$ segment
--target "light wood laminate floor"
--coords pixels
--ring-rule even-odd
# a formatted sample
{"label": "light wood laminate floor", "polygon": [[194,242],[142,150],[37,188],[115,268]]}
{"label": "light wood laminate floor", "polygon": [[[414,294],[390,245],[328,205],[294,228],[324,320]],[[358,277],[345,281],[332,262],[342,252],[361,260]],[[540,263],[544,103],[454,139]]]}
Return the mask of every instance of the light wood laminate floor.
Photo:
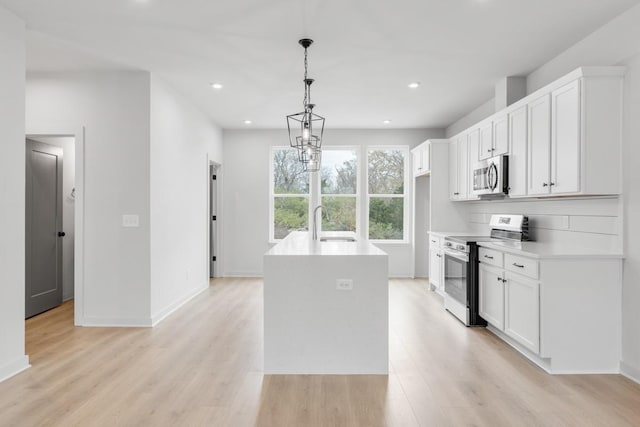
{"label": "light wood laminate floor", "polygon": [[27,351],[34,367],[0,384],[0,426],[349,426],[636,426],[640,425],[640,386],[621,376],[549,376],[484,329],[466,328],[443,310],[441,298],[426,290],[425,280],[390,280],[390,374],[386,376],[264,376],[262,372],[262,281],[258,279],[226,279],[213,281],[211,287],[153,329],[77,328],[73,326],[73,303],[67,303],[59,308],[27,321]]}

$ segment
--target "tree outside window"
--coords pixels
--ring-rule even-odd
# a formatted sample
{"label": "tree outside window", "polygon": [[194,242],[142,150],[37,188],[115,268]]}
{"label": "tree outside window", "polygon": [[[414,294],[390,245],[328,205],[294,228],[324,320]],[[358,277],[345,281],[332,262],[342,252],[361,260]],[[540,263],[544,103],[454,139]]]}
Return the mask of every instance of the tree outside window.
{"label": "tree outside window", "polygon": [[304,171],[295,149],[287,148],[273,148],[272,153],[272,197],[273,209],[272,240],[279,240],[285,238],[290,232],[298,230],[307,230],[308,226],[309,186],[308,173]]}
{"label": "tree outside window", "polygon": [[321,182],[321,204],[326,208],[326,216],[322,216],[322,231],[351,231],[356,232],[357,224],[358,170],[357,151],[350,149],[325,148],[322,154],[322,166],[320,178]]}
{"label": "tree outside window", "polygon": [[378,149],[369,149],[367,163],[368,191],[368,238],[374,240],[404,240],[405,236],[404,222],[405,214],[405,194],[406,150],[391,148],[382,148]]}

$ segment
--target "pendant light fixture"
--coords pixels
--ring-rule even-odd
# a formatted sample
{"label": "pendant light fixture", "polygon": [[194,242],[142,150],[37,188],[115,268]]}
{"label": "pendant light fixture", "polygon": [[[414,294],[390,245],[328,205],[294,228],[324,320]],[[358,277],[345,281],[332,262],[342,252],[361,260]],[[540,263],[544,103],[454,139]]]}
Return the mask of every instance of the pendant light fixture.
{"label": "pendant light fixture", "polygon": [[304,48],[304,90],[303,111],[298,113],[287,116],[287,121],[290,145],[297,149],[299,159],[303,164],[305,171],[312,172],[316,172],[320,170],[321,164],[321,148],[325,119],[313,112],[315,105],[311,103],[311,85],[315,80],[308,78],[308,49],[314,41],[306,38],[299,40],[299,44]]}

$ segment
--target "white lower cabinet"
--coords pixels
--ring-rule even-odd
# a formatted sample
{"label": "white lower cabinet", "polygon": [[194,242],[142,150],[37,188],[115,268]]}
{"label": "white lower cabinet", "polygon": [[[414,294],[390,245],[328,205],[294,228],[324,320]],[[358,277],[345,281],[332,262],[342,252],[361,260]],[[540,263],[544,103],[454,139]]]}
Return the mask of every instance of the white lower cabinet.
{"label": "white lower cabinet", "polygon": [[[529,359],[550,373],[580,373],[587,374],[619,372],[621,340],[622,257],[598,254],[588,255],[571,253],[529,256],[525,253],[515,253],[498,249],[495,245],[480,246],[479,283],[479,313],[489,324],[491,332],[519,350]],[[536,243],[532,242],[530,248],[535,248]]]}
{"label": "white lower cabinet", "polygon": [[481,263],[479,267],[479,313],[482,318],[500,330],[504,330],[504,281],[503,277],[504,273],[502,269],[491,267]]}
{"label": "white lower cabinet", "polygon": [[430,248],[429,281],[432,287],[432,289],[440,293],[442,293],[444,289],[443,276],[443,264],[444,260],[443,251],[438,248]]}
{"label": "white lower cabinet", "polygon": [[503,269],[494,267],[481,262],[479,266],[479,314],[490,324],[498,330],[502,331],[522,345],[536,354],[540,352],[539,313],[539,283]]}
{"label": "white lower cabinet", "polygon": [[540,314],[539,305],[539,283],[512,273],[507,272],[504,279],[505,299],[505,311],[504,332],[508,335],[533,352],[538,354],[540,349],[539,318]]}

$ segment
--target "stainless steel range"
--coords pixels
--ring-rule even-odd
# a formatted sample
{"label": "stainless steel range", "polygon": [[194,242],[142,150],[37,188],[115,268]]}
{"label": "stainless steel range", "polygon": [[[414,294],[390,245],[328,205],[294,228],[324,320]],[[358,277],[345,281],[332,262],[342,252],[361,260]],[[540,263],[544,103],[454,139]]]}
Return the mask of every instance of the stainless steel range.
{"label": "stainless steel range", "polygon": [[468,326],[486,326],[486,321],[479,316],[478,311],[479,300],[478,295],[479,290],[478,281],[478,242],[513,240],[517,241],[528,240],[528,217],[521,215],[492,215],[490,223],[491,231],[490,236],[445,236],[445,260],[444,264],[445,276],[445,291],[444,304],[446,309]]}

